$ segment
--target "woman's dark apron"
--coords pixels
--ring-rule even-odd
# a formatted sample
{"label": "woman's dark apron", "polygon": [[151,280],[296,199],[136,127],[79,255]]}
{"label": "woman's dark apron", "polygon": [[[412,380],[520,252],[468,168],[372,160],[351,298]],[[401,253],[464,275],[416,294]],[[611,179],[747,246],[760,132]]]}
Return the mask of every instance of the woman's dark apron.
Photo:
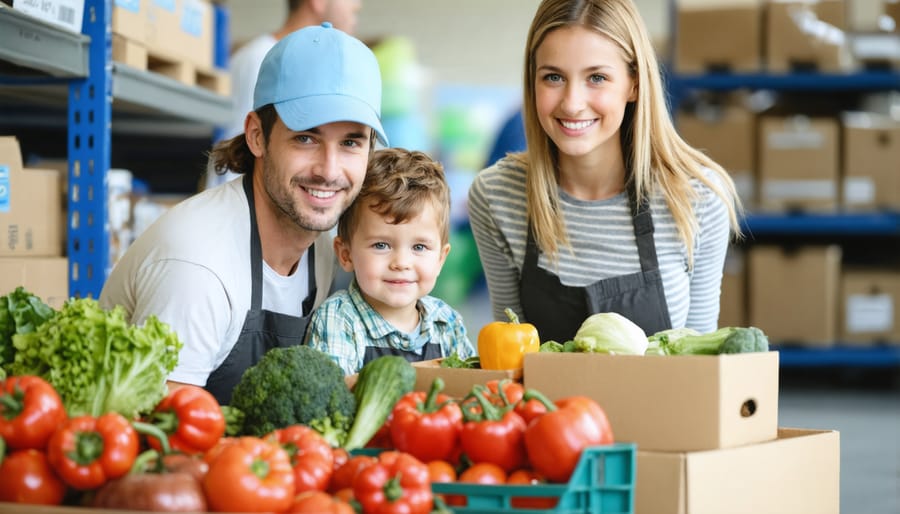
{"label": "woman's dark apron", "polygon": [[316,294],[314,246],[310,248],[308,257],[309,291],[307,298],[302,302],[302,317],[293,316],[262,309],[263,277],[263,266],[261,242],[257,226],[253,193],[252,175],[248,174],[243,177],[243,186],[249,205],[251,231],[250,236],[252,290],[251,295],[251,305],[237,341],[224,362],[210,375],[205,388],[213,394],[221,405],[227,405],[230,401],[233,389],[240,380],[245,370],[258,362],[264,353],[273,348],[299,345],[303,342]]}
{"label": "woman's dark apron", "polygon": [[648,200],[644,199],[638,208],[634,192],[629,187],[629,197],[641,271],[636,273],[603,279],[583,287],[568,286],[561,283],[558,277],[538,266],[538,251],[529,225],[526,251],[520,281],[520,296],[525,319],[537,328],[542,341],[552,340],[562,343],[572,339],[580,326],[589,315],[602,312],[616,312],[626,317],[642,328],[647,335],[670,328],[671,324],[653,237],[654,228]]}

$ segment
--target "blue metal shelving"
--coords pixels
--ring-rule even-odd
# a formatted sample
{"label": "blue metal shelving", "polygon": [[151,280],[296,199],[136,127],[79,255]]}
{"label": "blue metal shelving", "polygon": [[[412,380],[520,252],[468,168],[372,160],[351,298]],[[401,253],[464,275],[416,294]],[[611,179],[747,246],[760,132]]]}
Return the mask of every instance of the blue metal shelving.
{"label": "blue metal shelving", "polygon": [[839,345],[832,347],[817,348],[813,347],[796,347],[772,346],[772,350],[778,350],[780,366],[787,368],[851,367],[891,368],[900,366],[900,346],[860,346]]}
{"label": "blue metal shelving", "polygon": [[[111,61],[111,30],[112,0],[86,0],[82,34],[77,34],[23,14],[0,4],[0,60],[38,72],[34,77],[0,77],[0,94],[28,103],[61,102],[67,113],[67,131],[69,170],[68,193],[68,226],[69,292],[71,296],[98,297],[109,268],[109,236],[107,222],[107,172],[110,168],[112,117],[113,111],[162,120],[176,120],[199,124],[212,135],[214,126],[228,121],[231,107],[230,99],[200,88],[185,85],[173,79]],[[221,38],[227,37],[227,30],[216,31],[217,64],[223,65],[227,60]],[[219,22],[227,21],[227,10],[216,5],[215,19]],[[55,89],[61,85],[68,90],[56,99]]]}
{"label": "blue metal shelving", "polygon": [[765,213],[749,214],[743,220],[743,230],[748,236],[783,235],[866,236],[900,236],[900,213],[885,212],[875,213],[832,213],[812,214],[808,213],[786,214],[769,214]]}
{"label": "blue metal shelving", "polygon": [[[753,90],[828,92],[861,92],[891,90],[900,91],[900,73],[889,70],[842,74],[803,72],[784,74],[750,73],[712,73],[693,75],[668,74],[666,78],[672,108],[676,109],[681,100],[692,90],[731,91],[744,89]],[[815,214],[782,214],[750,213],[742,220],[743,230],[751,237],[768,236],[881,237],[900,237],[900,212],[847,212]],[[839,366],[900,367],[900,346],[853,346],[839,343],[835,346],[823,348],[775,346],[780,352],[780,362],[783,367],[820,367]]]}

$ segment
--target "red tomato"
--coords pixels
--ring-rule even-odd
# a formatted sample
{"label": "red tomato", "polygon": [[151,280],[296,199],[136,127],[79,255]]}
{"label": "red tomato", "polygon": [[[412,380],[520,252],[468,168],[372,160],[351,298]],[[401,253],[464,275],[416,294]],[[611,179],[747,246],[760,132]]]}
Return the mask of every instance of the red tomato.
{"label": "red tomato", "polygon": [[46,455],[40,451],[32,449],[13,451],[5,457],[0,465],[0,501],[31,504],[58,505],[62,502],[67,487],[54,473],[48,462]]}
{"label": "red tomato", "polygon": [[366,455],[357,455],[350,458],[344,465],[335,468],[333,473],[329,491],[333,492],[348,488],[352,488],[354,479],[359,472],[378,461],[375,457]]}
{"label": "red tomato", "polygon": [[436,460],[427,463],[429,474],[430,482],[435,483],[446,483],[455,482],[457,479],[457,474],[455,468],[449,462],[441,460]]}
{"label": "red tomato", "polygon": [[321,491],[305,491],[296,496],[293,503],[286,512],[291,513],[338,514],[356,514],[350,504]]}
{"label": "red tomato", "polygon": [[[516,508],[531,509],[553,509],[557,504],[559,499],[552,497],[513,497],[511,500],[511,506]],[[510,474],[507,480],[506,484],[529,484],[534,485],[547,483],[544,479],[534,471],[525,469],[521,469],[515,471]]]}

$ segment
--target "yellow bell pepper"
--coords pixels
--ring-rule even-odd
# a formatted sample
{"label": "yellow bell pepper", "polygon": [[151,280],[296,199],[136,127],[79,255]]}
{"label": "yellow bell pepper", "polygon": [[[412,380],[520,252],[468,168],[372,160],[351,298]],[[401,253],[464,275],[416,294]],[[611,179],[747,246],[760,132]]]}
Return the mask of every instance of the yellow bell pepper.
{"label": "yellow bell pepper", "polygon": [[505,312],[509,318],[510,322],[497,321],[487,324],[479,331],[477,343],[481,369],[501,370],[521,368],[523,364],[524,354],[538,351],[540,346],[540,340],[538,332],[535,326],[528,323],[520,323],[517,316],[511,309],[507,308]]}

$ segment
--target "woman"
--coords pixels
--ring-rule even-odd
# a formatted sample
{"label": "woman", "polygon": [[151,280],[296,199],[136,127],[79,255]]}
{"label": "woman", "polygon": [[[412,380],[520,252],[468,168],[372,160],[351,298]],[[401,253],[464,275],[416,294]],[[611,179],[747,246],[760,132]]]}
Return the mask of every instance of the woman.
{"label": "woman", "polygon": [[668,115],[658,64],[645,28],[632,0],[546,0],[539,5],[527,38],[524,81],[524,119],[528,146],[524,152],[507,156],[477,176],[469,192],[470,220],[487,279],[495,319],[504,319],[503,309],[509,307],[538,328],[542,340],[569,341],[587,316],[597,312],[618,312],[641,326],[647,334],[673,327],[690,327],[705,333],[716,328],[723,263],[731,230],[738,234],[740,208],[731,179],[721,167],[679,138]]}

